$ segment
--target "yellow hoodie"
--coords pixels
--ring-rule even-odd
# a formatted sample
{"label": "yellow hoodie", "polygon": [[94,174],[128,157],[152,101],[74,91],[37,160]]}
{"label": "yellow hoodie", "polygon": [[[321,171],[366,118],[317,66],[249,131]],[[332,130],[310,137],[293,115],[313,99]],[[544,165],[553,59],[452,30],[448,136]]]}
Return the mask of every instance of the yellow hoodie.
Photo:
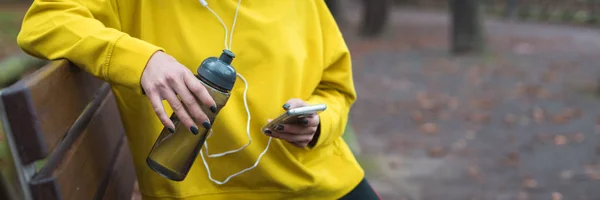
{"label": "yellow hoodie", "polygon": [[[193,72],[206,57],[219,55],[224,48],[224,29],[216,17],[196,0],[36,0],[26,14],[18,40],[20,47],[29,54],[51,60],[65,58],[99,78],[111,83],[126,129],[141,191],[145,199],[336,199],[350,191],[365,175],[341,136],[346,124],[349,110],[356,98],[352,77],[351,58],[344,40],[323,0],[245,0],[241,2],[231,50],[237,55],[232,64],[245,78],[249,85],[247,97],[252,120],[251,127],[252,144],[240,152],[218,158],[206,158],[214,179],[222,181],[228,176],[252,165],[267,143],[268,137],[259,131],[269,118],[274,118],[283,112],[282,106],[289,98],[300,98],[312,104],[327,103],[328,109],[320,114],[321,124],[321,135],[315,148],[299,148],[275,138],[257,167],[232,179],[224,185],[217,185],[209,180],[202,162],[199,157],[184,181],[176,182],[163,178],[148,167],[145,159],[163,127],[146,96],[141,93],[140,78],[148,59],[155,51],[162,50],[171,55]],[[246,113],[243,101],[244,83],[237,80],[230,99],[213,126],[214,135],[208,140],[211,154],[238,148],[248,142],[246,134]],[[230,28],[233,20],[238,0],[208,0],[209,5]],[[164,105],[168,113],[173,113],[165,100]]]}

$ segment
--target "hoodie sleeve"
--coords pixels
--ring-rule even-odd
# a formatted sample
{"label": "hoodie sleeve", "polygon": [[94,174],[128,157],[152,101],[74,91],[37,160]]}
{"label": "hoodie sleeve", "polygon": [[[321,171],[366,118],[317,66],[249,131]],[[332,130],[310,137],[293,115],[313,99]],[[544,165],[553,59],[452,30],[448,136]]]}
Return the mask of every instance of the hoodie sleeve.
{"label": "hoodie sleeve", "polygon": [[30,55],[40,58],[50,60],[65,59],[95,76],[113,84],[124,86],[141,95],[140,79],[147,62],[152,55],[161,48],[131,36],[121,31],[118,8],[115,0],[96,0],[92,1],[68,0],[35,0],[23,19],[21,30],[16,40],[21,49]]}
{"label": "hoodie sleeve", "polygon": [[320,126],[315,139],[311,144],[315,148],[322,146],[327,145],[340,138],[345,130],[346,124],[348,121],[350,108],[356,100],[357,96],[354,86],[350,53],[344,40],[342,34],[328,9],[323,1],[317,1],[318,11],[321,17],[321,26],[323,38],[324,65],[321,80],[319,84],[307,103],[312,104],[319,104],[323,103],[327,104],[327,110],[319,114],[320,122]]}

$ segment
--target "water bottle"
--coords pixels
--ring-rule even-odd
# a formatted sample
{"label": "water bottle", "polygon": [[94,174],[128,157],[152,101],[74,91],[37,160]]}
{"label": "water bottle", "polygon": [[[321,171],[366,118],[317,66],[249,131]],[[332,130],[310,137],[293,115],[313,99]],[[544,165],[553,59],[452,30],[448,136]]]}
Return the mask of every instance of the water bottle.
{"label": "water bottle", "polygon": [[[194,134],[178,120],[177,116],[174,113],[171,118],[175,126],[175,132],[171,133],[166,127],[163,129],[146,159],[148,166],[157,173],[166,178],[175,181],[180,181],[184,180],[203,145],[209,131],[202,126],[198,126],[198,134]],[[219,58],[213,57],[209,57],[203,61],[197,70],[197,77],[207,90],[215,102],[217,108],[215,113],[209,110],[210,105],[201,105],[202,110],[208,117],[212,125],[213,124],[219,112],[225,105],[236,80],[236,70],[230,65],[235,56],[230,50],[224,50]]]}

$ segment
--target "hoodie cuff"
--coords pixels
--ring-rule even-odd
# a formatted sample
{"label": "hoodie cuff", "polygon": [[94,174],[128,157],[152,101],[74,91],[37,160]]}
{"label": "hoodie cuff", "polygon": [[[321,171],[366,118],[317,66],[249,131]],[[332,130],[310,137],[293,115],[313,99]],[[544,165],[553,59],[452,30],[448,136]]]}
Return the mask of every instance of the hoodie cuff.
{"label": "hoodie cuff", "polygon": [[154,53],[158,51],[165,51],[161,48],[150,43],[127,35],[122,35],[115,43],[107,58],[108,60],[105,71],[105,79],[108,82],[124,86],[130,89],[136,93],[142,95],[143,92],[140,81],[143,72],[149,60]]}
{"label": "hoodie cuff", "polygon": [[340,122],[339,117],[335,114],[337,110],[336,111],[336,106],[320,96],[313,96],[310,100],[306,101],[309,105],[319,104],[324,103],[328,105],[327,110],[319,113],[319,118],[320,122],[314,136],[312,141],[309,143],[308,147],[313,149],[322,146],[329,144],[339,136],[341,136],[341,131],[333,129],[337,127]]}

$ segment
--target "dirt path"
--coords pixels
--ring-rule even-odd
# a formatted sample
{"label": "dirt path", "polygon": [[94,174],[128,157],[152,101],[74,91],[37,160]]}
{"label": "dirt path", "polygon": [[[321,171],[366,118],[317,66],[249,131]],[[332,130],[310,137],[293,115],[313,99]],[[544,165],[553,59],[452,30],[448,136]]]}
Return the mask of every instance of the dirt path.
{"label": "dirt path", "polygon": [[493,199],[600,199],[600,156],[599,135],[596,129],[600,103],[593,94],[600,72],[600,31],[592,29],[489,21],[486,26],[491,49],[487,56],[454,58],[447,55],[447,14],[410,11],[396,11],[392,17],[393,25],[381,40],[360,41],[346,30],[346,35],[355,60],[354,68],[359,100],[353,110],[351,120],[361,142],[363,152],[360,156],[373,183],[386,199],[440,200]]}

